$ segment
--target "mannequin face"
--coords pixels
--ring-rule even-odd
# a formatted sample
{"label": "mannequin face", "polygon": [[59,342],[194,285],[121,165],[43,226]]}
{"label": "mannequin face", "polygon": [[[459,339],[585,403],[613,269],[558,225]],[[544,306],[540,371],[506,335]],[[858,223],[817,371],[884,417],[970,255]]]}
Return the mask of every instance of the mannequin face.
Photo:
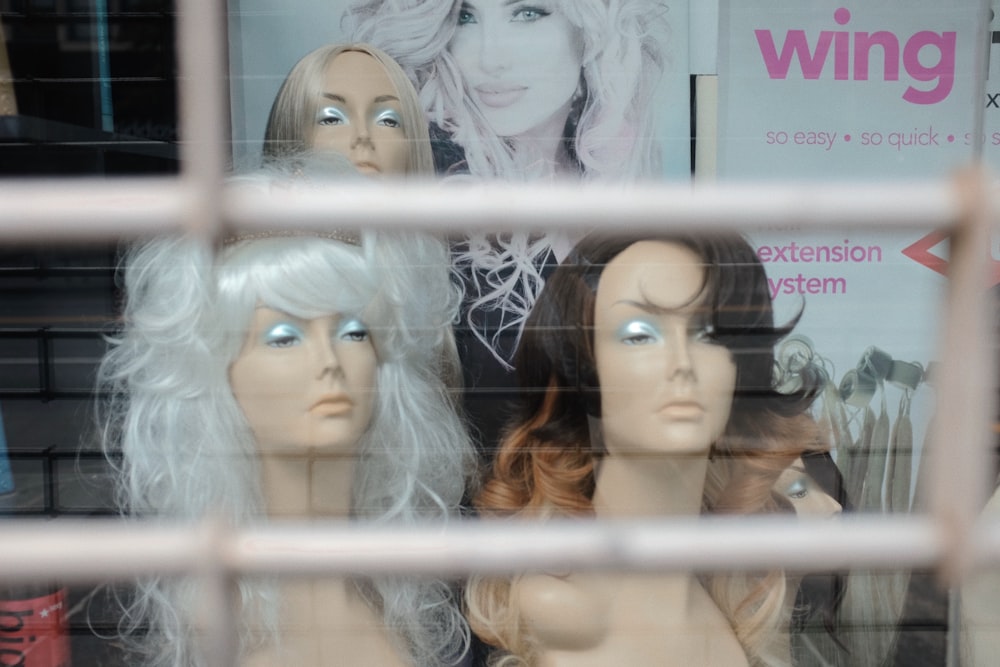
{"label": "mannequin face", "polygon": [[841,514],[843,508],[838,501],[831,496],[806,472],[802,459],[800,458],[783,471],[772,487],[773,491],[786,498],[792,505],[799,517],[813,517],[830,518]]}
{"label": "mannequin face", "polygon": [[242,350],[229,369],[230,385],[234,396],[253,430],[259,450],[268,452],[318,449],[351,451],[371,420],[375,399],[377,358],[367,329],[358,319],[335,315],[313,319],[302,319],[265,307],[257,307]]}
{"label": "mannequin face", "polygon": [[348,157],[360,172],[372,176],[387,174],[404,174],[407,170],[410,149],[398,94],[382,65],[374,58],[363,52],[349,51],[336,56],[325,69],[310,148],[316,150],[336,152]]}
{"label": "mannequin face", "polygon": [[701,291],[705,275],[700,258],[683,246],[657,241],[644,241],[634,244],[613,259],[603,271],[596,294],[594,339],[597,369],[601,392],[603,434],[608,453],[705,453],[724,431],[729,418],[735,385],[736,366],[728,349],[712,341],[708,314],[702,307]]}

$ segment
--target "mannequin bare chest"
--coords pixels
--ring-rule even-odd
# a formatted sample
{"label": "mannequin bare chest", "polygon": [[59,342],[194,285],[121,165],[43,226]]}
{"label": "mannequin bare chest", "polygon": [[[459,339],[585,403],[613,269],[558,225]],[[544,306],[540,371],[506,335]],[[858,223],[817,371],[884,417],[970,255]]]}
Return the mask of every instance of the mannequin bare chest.
{"label": "mannequin bare chest", "polygon": [[408,664],[396,650],[387,631],[375,613],[345,580],[316,580],[286,582],[281,587],[281,616],[279,622],[280,646],[269,646],[259,650],[244,660],[244,667],[273,667],[277,665],[294,665],[304,667],[339,665],[375,665],[393,667],[402,667]]}
{"label": "mannequin bare chest", "polygon": [[564,577],[543,574],[524,576],[514,587],[522,616],[542,647],[538,667],[584,667],[613,664],[695,665],[729,667],[748,665],[746,656],[727,620],[696,579],[687,575],[606,574],[574,574]]}

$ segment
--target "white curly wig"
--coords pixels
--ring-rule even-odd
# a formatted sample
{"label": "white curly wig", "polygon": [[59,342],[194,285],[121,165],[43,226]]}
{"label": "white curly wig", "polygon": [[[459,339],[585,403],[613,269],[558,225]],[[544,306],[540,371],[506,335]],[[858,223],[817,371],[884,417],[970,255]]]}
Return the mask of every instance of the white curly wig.
{"label": "white curly wig", "polygon": [[[220,517],[234,527],[266,520],[253,434],[230,389],[227,370],[240,351],[256,304],[262,303],[300,318],[313,318],[337,312],[363,312],[378,356],[378,396],[372,422],[359,443],[352,490],[352,514],[355,519],[403,525],[446,521],[456,513],[474,462],[473,449],[457,412],[450,384],[458,367],[451,327],[460,296],[448,276],[448,251],[439,240],[417,233],[362,234],[360,245],[307,235],[238,241],[215,252],[206,244],[190,239],[157,239],[128,250],[122,269],[127,297],[123,324],[101,366],[98,385],[107,397],[97,410],[102,445],[116,468],[120,509],[129,516],[178,520]],[[465,654],[469,633],[448,583],[438,579],[377,578],[353,581],[415,665],[441,664]],[[202,665],[194,649],[194,584],[159,578],[140,582],[135,596],[128,601],[122,633],[130,636],[150,666]],[[271,583],[241,581],[241,641],[244,652],[275,638],[277,597]]]}

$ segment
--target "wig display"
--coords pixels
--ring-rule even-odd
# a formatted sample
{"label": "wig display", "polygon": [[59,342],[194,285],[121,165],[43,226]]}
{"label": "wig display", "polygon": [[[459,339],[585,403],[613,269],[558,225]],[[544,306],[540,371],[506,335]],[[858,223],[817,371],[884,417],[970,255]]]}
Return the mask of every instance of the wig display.
{"label": "wig display", "polygon": [[323,83],[326,70],[339,56],[349,53],[367,54],[381,66],[395,90],[401,127],[408,145],[409,153],[404,174],[410,177],[430,177],[433,173],[433,163],[427,124],[414,87],[398,64],[382,50],[367,44],[356,43],[324,46],[314,50],[299,60],[286,77],[273,103],[267,123],[263,148],[263,158],[265,164],[316,150],[313,139],[316,132],[321,103],[331,103],[323,94],[337,91],[324,91]]}
{"label": "wig display", "polygon": [[[824,446],[810,417],[802,416],[816,394],[815,379],[805,376],[798,390],[781,394],[773,388],[774,346],[792,328],[775,326],[765,271],[747,242],[736,234],[697,235],[667,233],[625,236],[592,235],[581,241],[549,279],[527,323],[515,362],[522,382],[521,414],[509,430],[475,505],[485,518],[592,517],[601,493],[601,479],[617,456],[608,446],[613,419],[606,409],[616,390],[601,386],[608,379],[598,377],[599,355],[599,287],[607,266],[623,253],[648,241],[687,254],[701,273],[701,285],[680,309],[692,308],[687,348],[722,350],[735,372],[721,413],[725,419],[703,453],[702,479],[684,480],[696,498],[688,513],[707,512],[749,514],[778,511],[783,508],[771,489],[780,474],[795,458]],[[789,661],[787,634],[790,611],[782,572],[708,577],[702,584],[723,614],[750,665],[786,665]],[[518,602],[520,579],[506,580],[475,578],[465,594],[470,624],[480,638],[501,650],[497,664],[535,664],[546,650]],[[652,304],[638,308],[669,317],[653,296],[672,268],[667,263],[655,282],[647,281],[640,290]],[[625,345],[649,344],[641,317],[634,334],[625,332]],[[708,383],[709,367],[686,369],[694,382]],[[667,450],[675,443],[653,443]]]}
{"label": "wig display", "polygon": [[[333,231],[326,233],[265,233],[233,238],[217,251],[190,239],[158,239],[130,249],[124,259],[125,320],[100,368],[100,388],[110,396],[98,409],[104,448],[116,468],[120,507],[123,514],[142,519],[195,521],[212,515],[232,527],[250,526],[269,520],[257,440],[231,386],[231,369],[244,347],[255,310],[263,306],[305,321],[347,313],[362,319],[377,360],[373,413],[353,451],[349,515],[353,520],[395,525],[442,524],[456,514],[472,465],[472,448],[456,409],[451,385],[458,364],[450,326],[460,300],[447,272],[447,249],[440,241],[417,233],[379,234]],[[397,654],[415,665],[451,664],[468,649],[468,631],[449,584],[439,579],[355,578],[349,584],[381,621]],[[123,630],[148,665],[174,666],[203,665],[196,652],[195,583],[163,578],[143,580],[127,606]],[[280,646],[278,615],[282,606],[276,582],[240,581],[241,652],[246,657],[261,647]],[[311,496],[337,492],[316,479]]]}

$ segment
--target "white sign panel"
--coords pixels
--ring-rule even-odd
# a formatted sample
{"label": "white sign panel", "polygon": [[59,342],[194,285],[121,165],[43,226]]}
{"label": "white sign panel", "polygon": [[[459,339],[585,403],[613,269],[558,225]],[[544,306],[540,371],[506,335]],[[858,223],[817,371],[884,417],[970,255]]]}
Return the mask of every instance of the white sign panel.
{"label": "white sign panel", "polygon": [[[976,85],[976,59],[989,35],[977,22],[979,2],[967,0],[943,4],[935,0],[898,0],[876,3],[841,0],[721,0],[720,9],[718,176],[722,180],[886,181],[944,177],[971,160],[977,140],[973,128],[975,105],[982,104],[982,92]],[[778,311],[788,317],[804,311],[797,330],[812,340],[816,353],[838,384],[851,371],[870,363],[869,348],[876,347],[898,362],[915,362],[925,368],[935,357],[948,249],[942,232],[886,232],[872,219],[872,231],[834,229],[821,233],[787,229],[761,230],[751,236],[767,269]],[[915,428],[915,446],[919,449],[930,416],[931,378],[923,377],[916,391],[904,391],[899,383],[881,382],[867,403],[855,393],[849,413],[853,434],[859,435],[864,403],[896,423],[903,408],[910,408]],[[849,380],[843,393],[852,393]]]}
{"label": "white sign panel", "polygon": [[973,109],[983,95],[975,85],[977,39],[988,40],[986,31],[975,26],[979,2],[966,0],[945,5],[931,0],[912,0],[875,3],[853,3],[837,0],[805,3],[776,0],[723,1],[720,21],[720,123],[719,174],[723,177],[854,179],[871,177],[883,180],[942,175],[967,162],[972,153]]}

